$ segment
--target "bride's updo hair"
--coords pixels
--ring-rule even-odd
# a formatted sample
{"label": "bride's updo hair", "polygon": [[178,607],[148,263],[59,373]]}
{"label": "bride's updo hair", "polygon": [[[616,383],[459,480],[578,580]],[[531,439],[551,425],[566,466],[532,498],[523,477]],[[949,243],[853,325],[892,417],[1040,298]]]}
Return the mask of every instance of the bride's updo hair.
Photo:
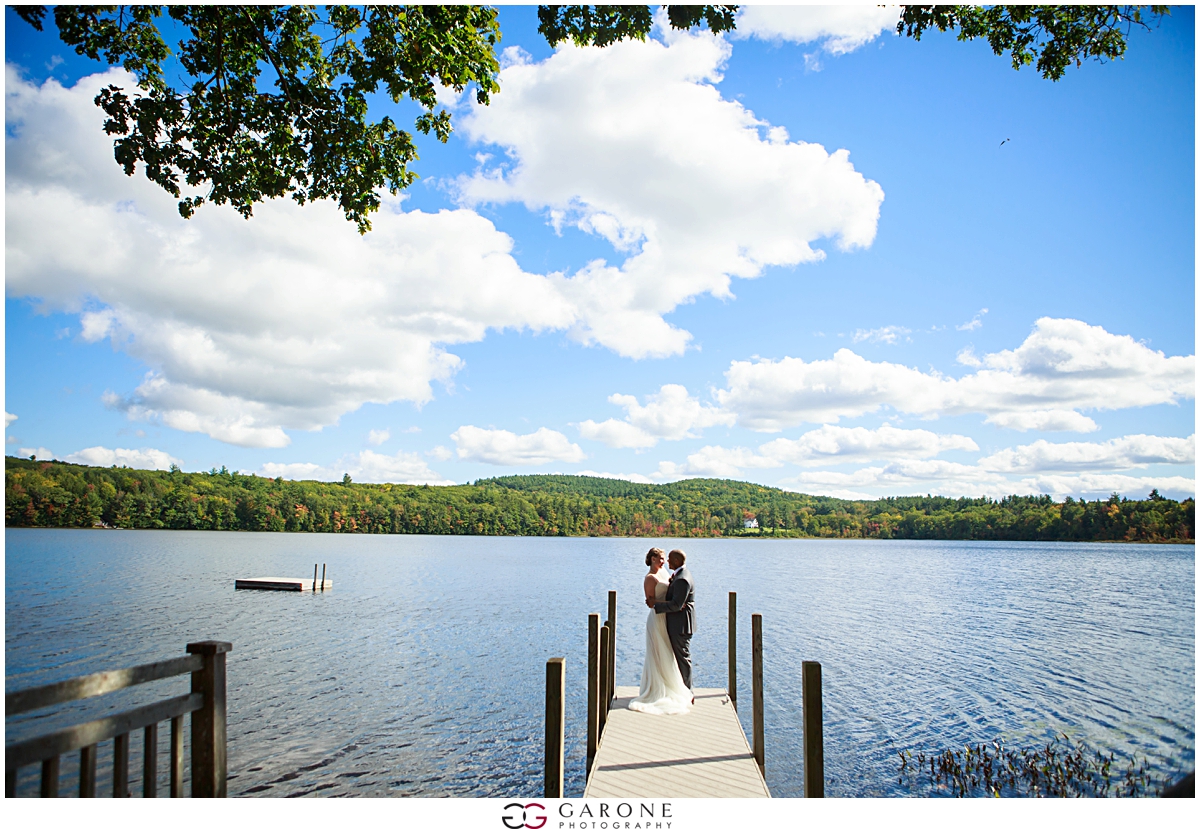
{"label": "bride's updo hair", "polygon": [[649,550],[646,556],[645,561],[646,566],[651,566],[653,557],[657,555],[665,559],[664,551],[660,548],[654,547]]}

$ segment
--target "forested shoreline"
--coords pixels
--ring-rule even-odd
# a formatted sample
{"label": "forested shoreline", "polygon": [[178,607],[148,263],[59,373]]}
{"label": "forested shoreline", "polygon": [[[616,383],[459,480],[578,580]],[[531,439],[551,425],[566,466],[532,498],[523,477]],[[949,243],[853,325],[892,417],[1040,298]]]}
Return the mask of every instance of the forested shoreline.
{"label": "forested shoreline", "polygon": [[[1153,493],[1145,500],[1122,499],[1055,501],[1048,496],[1011,496],[1001,500],[920,496],[857,501],[801,494],[739,481],[694,479],[659,485],[565,475],[508,476],[454,486],[339,483],[274,479],[216,469],[201,473],[97,467],[6,457],[6,526],[408,534],[675,537],[785,537],[1061,541],[1194,542],[1194,498],[1178,502]],[[743,527],[750,518],[758,522],[757,530]]]}

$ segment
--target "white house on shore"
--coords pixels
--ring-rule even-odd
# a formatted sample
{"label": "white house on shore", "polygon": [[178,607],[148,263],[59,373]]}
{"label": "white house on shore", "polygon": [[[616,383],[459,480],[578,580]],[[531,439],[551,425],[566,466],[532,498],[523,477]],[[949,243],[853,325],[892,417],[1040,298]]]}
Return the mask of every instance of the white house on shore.
{"label": "white house on shore", "polygon": [[757,529],[759,526],[758,522],[756,518],[750,518],[744,520],[744,529]]}

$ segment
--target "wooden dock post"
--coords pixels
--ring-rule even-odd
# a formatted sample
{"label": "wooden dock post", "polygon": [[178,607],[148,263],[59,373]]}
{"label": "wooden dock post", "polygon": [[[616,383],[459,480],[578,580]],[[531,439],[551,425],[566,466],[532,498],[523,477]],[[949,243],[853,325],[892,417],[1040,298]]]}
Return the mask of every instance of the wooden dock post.
{"label": "wooden dock post", "polygon": [[598,702],[598,741],[602,738],[607,718],[610,702],[608,695],[608,689],[610,685],[609,666],[611,650],[611,634],[610,627],[606,624],[600,627],[600,677],[598,686],[601,692]]}
{"label": "wooden dock post", "polygon": [[125,798],[129,797],[128,781],[129,777],[129,733],[117,735],[114,739],[113,770],[113,798]]}
{"label": "wooden dock post", "polygon": [[548,659],[546,666],[546,709],[545,732],[544,787],[544,798],[563,798],[565,743],[565,660],[560,657]]}
{"label": "wooden dock post", "polygon": [[728,685],[727,689],[731,703],[736,711],[737,705],[736,658],[736,592],[730,590],[728,600],[729,604],[728,613]]}
{"label": "wooden dock post", "polygon": [[169,786],[171,798],[180,798],[184,797],[183,780],[184,759],[183,728],[183,716],[172,717],[171,725],[170,748],[170,781]]}
{"label": "wooden dock post", "polygon": [[821,666],[817,661],[802,661],[803,748],[804,752],[804,777],[805,797],[824,798],[823,761],[823,732],[822,711]]}
{"label": "wooden dock post", "polygon": [[233,649],[229,642],[203,641],[187,644],[187,652],[201,656],[203,663],[201,670],[192,673],[192,693],[204,693],[204,706],[191,714],[192,742],[192,797],[225,798],[227,793],[226,723],[226,654]]}
{"label": "wooden dock post", "polygon": [[80,754],[79,791],[79,798],[95,798],[95,784],[97,761],[97,746],[93,744],[82,748]]}
{"label": "wooden dock post", "polygon": [[752,614],[752,703],[753,753],[761,773],[765,774],[765,770],[763,676],[762,624],[762,614]]}
{"label": "wooden dock post", "polygon": [[599,706],[599,689],[600,627],[598,614],[588,614],[588,698],[586,763],[585,773],[589,773],[596,754],[599,738],[598,722]]}
{"label": "wooden dock post", "polygon": [[326,564],[323,563],[321,573],[321,591],[323,592],[325,588]]}
{"label": "wooden dock post", "polygon": [[608,670],[609,681],[606,696],[606,707],[610,706],[615,695],[615,657],[617,605],[617,592],[611,589],[608,593],[608,618],[607,623],[610,630],[610,645]]}
{"label": "wooden dock post", "polygon": [[57,755],[42,762],[40,793],[42,798],[58,798],[60,767],[60,757]]}
{"label": "wooden dock post", "polygon": [[143,798],[157,798],[157,761],[158,727],[157,722],[144,727],[143,774]]}
{"label": "wooden dock post", "polygon": [[171,725],[170,762],[170,781],[169,785],[171,798],[180,798],[184,797],[183,780],[184,759],[183,728],[183,716],[172,717]]}
{"label": "wooden dock post", "polygon": [[312,591],[316,593],[317,587],[317,579],[318,565],[314,563],[314,574],[312,584]]}

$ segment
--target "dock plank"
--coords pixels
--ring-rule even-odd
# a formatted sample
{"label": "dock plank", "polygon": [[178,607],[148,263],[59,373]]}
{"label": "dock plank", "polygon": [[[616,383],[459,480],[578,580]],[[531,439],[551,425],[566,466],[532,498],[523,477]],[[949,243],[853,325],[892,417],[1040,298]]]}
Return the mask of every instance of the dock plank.
{"label": "dock plank", "polygon": [[771,797],[725,689],[695,689],[696,704],[689,714],[657,716],[628,710],[628,703],[639,694],[637,687],[619,686],[583,795],[588,798],[612,798],[670,796],[675,797]]}
{"label": "dock plank", "polygon": [[[235,589],[248,589],[290,591],[299,592],[304,591],[313,592],[314,579],[308,578],[269,577],[256,577],[235,580]],[[321,579],[316,579],[317,592],[332,590],[333,581],[326,579],[322,588]]]}

